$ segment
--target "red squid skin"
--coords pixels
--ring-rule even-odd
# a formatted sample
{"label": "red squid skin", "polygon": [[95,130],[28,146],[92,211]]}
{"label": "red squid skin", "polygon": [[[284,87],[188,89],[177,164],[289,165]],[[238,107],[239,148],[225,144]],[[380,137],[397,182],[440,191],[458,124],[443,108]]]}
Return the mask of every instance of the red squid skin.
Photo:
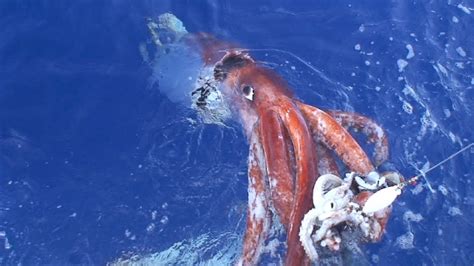
{"label": "red squid skin", "polygon": [[[365,152],[345,127],[361,129],[375,145],[377,164],[386,159],[388,155],[387,139],[382,129],[371,120],[360,115],[336,111],[325,112],[315,107],[305,104],[294,97],[285,81],[274,72],[258,64],[247,54],[235,49],[234,45],[220,41],[208,34],[200,33],[187,40],[190,45],[197,46],[201,53],[205,66],[214,66],[221,70],[216,78],[222,82],[220,88],[227,101],[233,105],[233,109],[238,113],[250,143],[248,172],[249,180],[249,206],[247,218],[247,226],[244,238],[242,255],[239,264],[246,265],[253,265],[257,264],[272,221],[272,208],[287,232],[287,251],[285,265],[306,265],[310,263],[300,243],[298,232],[304,215],[311,209],[312,190],[317,177],[326,173],[338,173],[338,168],[330,151],[337,155],[350,171],[365,175],[374,170],[374,165]],[[244,97],[244,88],[250,86],[255,92],[252,100]],[[388,218],[380,217],[384,226]]]}

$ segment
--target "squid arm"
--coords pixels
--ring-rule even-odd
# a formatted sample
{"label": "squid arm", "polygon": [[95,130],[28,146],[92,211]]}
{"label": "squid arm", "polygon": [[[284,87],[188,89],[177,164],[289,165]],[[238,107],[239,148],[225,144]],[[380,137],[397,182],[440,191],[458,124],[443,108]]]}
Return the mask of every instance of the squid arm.
{"label": "squid arm", "polygon": [[264,247],[264,243],[267,238],[271,224],[271,214],[269,206],[269,198],[266,192],[265,175],[266,177],[265,162],[262,146],[260,143],[258,130],[254,130],[250,142],[248,174],[248,199],[247,222],[243,244],[243,251],[238,265],[257,265]]}
{"label": "squid arm", "polygon": [[286,265],[303,265],[309,262],[299,239],[299,234],[300,226],[305,214],[311,209],[311,198],[314,181],[317,175],[317,163],[314,144],[309,129],[303,116],[293,101],[280,99],[277,111],[280,118],[288,131],[293,146],[296,169],[296,175],[293,210],[291,214],[289,227],[287,231],[287,242],[288,248],[287,250]]}
{"label": "squid arm", "polygon": [[356,113],[352,113],[332,110],[327,112],[338,121],[337,122],[346,128],[352,128],[361,132],[368,137],[368,141],[374,144],[374,154],[373,156],[375,165],[378,166],[384,162],[388,159],[389,150],[388,145],[388,139],[382,127],[369,118]]}
{"label": "squid arm", "polygon": [[340,125],[333,117],[318,108],[298,102],[297,101],[298,106],[308,122],[314,135],[317,135],[321,142],[325,144],[330,150],[334,150],[344,163],[346,165],[353,171],[366,175],[375,169],[365,152],[345,128]]}
{"label": "squid arm", "polygon": [[261,137],[261,141],[267,169],[268,181],[274,206],[281,221],[287,230],[289,229],[291,210],[292,212],[294,189],[294,171],[291,165],[293,165],[292,160],[294,160],[293,155],[289,153],[291,148],[288,144],[288,133],[284,127],[283,123],[276,112],[270,110],[260,116],[260,121],[259,132]]}

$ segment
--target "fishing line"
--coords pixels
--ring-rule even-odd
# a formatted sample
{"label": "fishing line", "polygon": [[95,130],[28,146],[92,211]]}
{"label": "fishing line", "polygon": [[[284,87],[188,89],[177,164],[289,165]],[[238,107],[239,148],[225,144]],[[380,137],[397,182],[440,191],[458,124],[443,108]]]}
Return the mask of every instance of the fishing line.
{"label": "fishing line", "polygon": [[468,149],[474,145],[474,142],[473,142],[457,151],[449,156],[443,160],[439,162],[425,171],[419,170],[420,174],[417,175],[409,179],[404,182],[399,184],[398,187],[401,189],[405,187],[407,185],[416,185],[419,179],[422,177],[424,178],[428,187],[432,193],[436,193],[435,192],[428,181],[427,177],[426,179],[426,174],[431,171],[441,166],[442,165],[455,157]]}
{"label": "fishing line", "polygon": [[[345,86],[339,83],[336,83],[330,79],[322,72],[313,66],[307,61],[297,55],[293,53],[288,51],[275,48],[256,48],[252,49],[242,48],[236,48],[234,49],[225,49],[218,51],[221,52],[237,51],[242,52],[277,52],[281,53],[286,54],[294,58],[319,75],[326,81],[334,85],[339,86],[346,88]],[[420,177],[424,177],[425,180],[430,187],[428,180],[426,178],[426,174],[452,159],[469,148],[474,145],[474,142],[473,142],[454,153],[449,156],[445,159],[436,164],[425,171],[417,170],[421,173],[411,178],[404,183],[413,183],[417,181]]]}
{"label": "fishing line", "polygon": [[[363,208],[363,212],[368,213],[373,213],[391,205],[401,193],[403,188],[409,185],[416,185],[419,179],[422,177],[424,178],[428,187],[432,193],[435,193],[428,180],[426,174],[437,168],[473,146],[474,142],[462,148],[436,164],[425,171],[417,170],[421,173],[397,185],[384,188],[376,192],[371,196],[368,199]],[[242,52],[276,52],[288,55],[292,57],[310,69],[317,74],[323,79],[334,86],[338,86],[350,91],[350,89],[340,83],[336,83],[326,76],[324,73],[313,66],[307,61],[291,52],[275,48],[251,49],[233,48],[235,49],[225,49],[218,51],[221,52],[237,51]]]}
{"label": "fishing line", "polygon": [[321,77],[323,80],[336,87],[340,87],[346,90],[350,91],[351,89],[348,87],[338,82],[335,82],[325,75],[324,73],[313,66],[310,63],[299,56],[293,53],[288,51],[275,48],[257,48],[253,49],[249,48],[250,49],[244,48],[235,48],[233,49],[228,49],[220,50],[219,52],[239,51],[240,52],[276,52],[288,55],[292,57],[307,67]]}
{"label": "fishing line", "polygon": [[421,173],[397,185],[392,186],[384,188],[376,192],[371,196],[368,199],[363,208],[363,212],[368,213],[373,213],[387,207],[391,205],[402,192],[402,189],[408,185],[416,185],[418,180],[423,176],[428,183],[426,178],[426,174],[442,165],[468,149],[474,145],[474,142],[473,142],[457,151],[428,169],[425,171],[420,171]]}
{"label": "fishing line", "polygon": [[474,145],[474,142],[473,142],[454,153],[449,156],[445,159],[436,164],[425,171],[420,171],[421,173],[411,178],[412,179],[416,179],[417,181],[420,177],[424,177],[426,180],[426,174],[431,171],[435,169],[448,161],[452,159],[469,148]]}
{"label": "fishing line", "polygon": [[428,160],[422,168],[418,168],[416,163],[412,162],[409,164],[414,168],[415,168],[417,172],[421,174],[426,182],[426,184],[428,188],[432,193],[436,193],[436,192],[432,187],[426,175],[423,175],[423,170],[421,169],[428,168],[430,164],[430,163]]}
{"label": "fishing line", "polygon": [[431,186],[426,176],[427,173],[437,168],[448,161],[452,159],[469,148],[474,145],[474,143],[470,143],[470,144],[462,148],[436,164],[425,171],[419,170],[417,170],[421,173],[407,180],[407,184],[414,184],[418,181],[420,177],[423,177],[428,187],[432,193],[435,193],[434,189]]}

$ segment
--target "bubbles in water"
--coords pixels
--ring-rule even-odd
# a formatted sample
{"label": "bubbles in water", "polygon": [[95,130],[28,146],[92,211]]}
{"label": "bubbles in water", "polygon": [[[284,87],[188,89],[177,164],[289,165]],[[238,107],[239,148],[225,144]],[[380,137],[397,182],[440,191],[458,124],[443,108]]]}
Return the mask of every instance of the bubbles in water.
{"label": "bubbles in water", "polygon": [[462,211],[457,207],[450,207],[448,210],[448,214],[452,216],[459,216],[463,215]]}
{"label": "bubbles in water", "polygon": [[399,72],[403,72],[405,68],[408,64],[408,62],[402,59],[398,59],[397,62],[398,67],[399,71]]}
{"label": "bubbles in water", "polygon": [[420,183],[418,184],[411,190],[412,194],[416,195],[422,192],[424,189],[423,185]]}
{"label": "bubbles in water", "polygon": [[440,185],[439,184],[438,189],[444,196],[447,196],[448,195],[448,191],[447,188],[442,185]]}
{"label": "bubbles in water", "polygon": [[0,239],[3,239],[4,241],[4,248],[7,250],[11,249],[12,246],[11,245],[9,242],[7,235],[5,231],[0,231]]}
{"label": "bubbles in water", "polygon": [[414,239],[414,234],[411,232],[407,232],[406,234],[399,236],[396,240],[396,245],[400,247],[402,249],[413,249],[414,247],[413,243]]}
{"label": "bubbles in water", "polygon": [[462,47],[458,47],[457,46],[456,51],[460,56],[465,57],[467,55],[463,48]]}
{"label": "bubbles in water", "polygon": [[176,243],[167,249],[157,253],[145,255],[141,254],[135,255],[131,255],[127,258],[121,258],[107,264],[109,265],[166,265],[170,264],[177,265],[194,265],[198,264],[211,265],[230,265],[235,262],[237,255],[240,251],[240,240],[241,236],[229,233],[222,233],[224,234],[214,235],[204,234],[192,239],[187,239]]}
{"label": "bubbles in water", "polygon": [[415,55],[414,50],[412,46],[413,45],[408,44],[407,43],[406,48],[408,51],[406,58],[406,59],[410,59],[414,57]]}
{"label": "bubbles in water", "polygon": [[170,219],[166,216],[163,216],[160,221],[163,225],[164,225],[168,224],[169,220]]}
{"label": "bubbles in water", "polygon": [[413,211],[406,211],[403,215],[403,217],[404,221],[408,223],[409,222],[419,222],[424,219],[423,218],[421,214],[417,214],[412,212]]}
{"label": "bubbles in water", "polygon": [[447,118],[449,118],[451,115],[451,111],[449,109],[445,109],[443,110],[446,117]]}
{"label": "bubbles in water", "polygon": [[403,103],[402,107],[405,112],[409,114],[412,114],[413,113],[413,109],[412,105],[405,101],[403,101]]}
{"label": "bubbles in water", "polygon": [[469,8],[461,4],[458,4],[457,7],[463,11],[463,12],[467,14],[471,14],[471,12]]}
{"label": "bubbles in water", "polygon": [[146,231],[149,232],[149,233],[154,231],[156,227],[155,223],[151,223],[146,227]]}

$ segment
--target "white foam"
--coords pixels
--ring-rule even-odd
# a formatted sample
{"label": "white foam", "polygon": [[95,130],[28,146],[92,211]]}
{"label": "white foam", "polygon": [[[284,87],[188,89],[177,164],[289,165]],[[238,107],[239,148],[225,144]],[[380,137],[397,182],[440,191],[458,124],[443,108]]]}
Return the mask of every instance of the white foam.
{"label": "white foam", "polygon": [[456,51],[460,56],[465,57],[467,55],[463,48],[462,47],[458,47],[457,46]]}
{"label": "white foam", "polygon": [[279,240],[277,239],[273,239],[267,243],[265,247],[264,246],[263,252],[268,253],[273,257],[276,257],[278,252],[278,248],[280,245],[281,244]]}
{"label": "white foam", "polygon": [[373,263],[375,264],[379,264],[378,263],[380,260],[379,256],[375,254],[372,254],[371,258]]}
{"label": "white foam", "polygon": [[448,75],[448,73],[445,67],[438,62],[437,61],[436,67],[434,64],[433,66],[437,71],[442,73],[443,74],[447,77]]}
{"label": "white foam", "polygon": [[364,32],[365,31],[365,27],[362,23],[359,28],[359,29],[360,32]]}
{"label": "white foam", "polygon": [[407,53],[406,59],[410,59],[414,57],[415,55],[414,50],[412,46],[413,45],[408,44],[407,43],[406,48],[408,51],[408,55]]}
{"label": "white foam", "polygon": [[406,234],[399,236],[396,240],[396,245],[400,247],[402,249],[413,249],[414,247],[413,243],[414,239],[414,236],[412,232],[407,232]]}
{"label": "white foam", "polygon": [[461,210],[457,207],[450,207],[448,210],[448,214],[452,216],[462,216],[463,214]]}
{"label": "white foam", "polygon": [[139,46],[139,51],[141,55],[144,62],[150,63],[150,57],[148,51],[146,47],[146,43],[140,43]]}
{"label": "white foam", "polygon": [[412,194],[416,195],[422,192],[424,189],[423,185],[420,183],[418,184],[411,190]]}
{"label": "white foam", "polygon": [[459,20],[455,15],[454,17],[453,15],[452,20],[454,23],[458,23],[459,21]]}
{"label": "white foam", "polygon": [[451,111],[448,109],[444,109],[444,113],[447,119],[448,118],[451,116]]}
{"label": "white foam", "polygon": [[3,239],[4,241],[4,249],[6,249],[7,250],[12,248],[12,246],[9,242],[7,235],[5,231],[0,231],[0,239]]}
{"label": "white foam", "polygon": [[405,68],[408,64],[408,62],[402,59],[398,59],[397,62],[398,67],[399,71],[399,72],[403,72]]}
{"label": "white foam", "polygon": [[413,211],[406,211],[403,216],[404,221],[408,223],[409,222],[419,222],[424,219],[423,218],[421,214],[417,214],[412,212]]}
{"label": "white foam", "polygon": [[405,112],[409,114],[412,114],[413,112],[413,108],[411,104],[405,101],[403,101],[403,103],[402,107]]}
{"label": "white foam", "polygon": [[456,143],[456,136],[450,131],[448,134],[448,135],[453,143]]}
{"label": "white foam", "polygon": [[166,224],[169,222],[169,219],[166,215],[162,217],[160,221],[160,223],[165,225]]}
{"label": "white foam", "polygon": [[430,163],[428,160],[422,167],[420,170],[421,172],[425,173],[430,167]]}
{"label": "white foam", "polygon": [[[425,111],[420,119],[421,125],[421,127],[419,131],[419,135],[417,137],[418,140],[420,140],[427,134],[425,133],[431,132],[436,128],[438,127],[438,124],[434,121],[430,112],[429,109],[425,109],[427,110]],[[445,134],[447,133],[445,132],[444,132]]]}
{"label": "white foam", "polygon": [[[239,253],[241,236],[231,233],[224,233],[216,236],[212,236],[205,234],[199,236],[193,239],[187,239],[176,243],[167,249],[153,254],[147,254],[127,255],[127,258],[121,258],[106,264],[116,266],[127,265],[141,265],[145,266],[160,265],[232,265],[235,261]],[[203,254],[210,255],[210,258],[203,258]]]}
{"label": "white foam", "polygon": [[444,196],[447,196],[448,195],[448,191],[447,188],[442,185],[440,185],[439,184],[438,189]]}
{"label": "white foam", "polygon": [[151,223],[146,227],[146,231],[149,233],[153,232],[154,231],[156,227],[155,223]]}
{"label": "white foam", "polygon": [[467,14],[471,14],[471,12],[469,8],[461,4],[458,4],[457,7]]}
{"label": "white foam", "polygon": [[354,47],[354,48],[356,51],[360,51],[361,49],[361,45],[360,44],[356,44]]}

